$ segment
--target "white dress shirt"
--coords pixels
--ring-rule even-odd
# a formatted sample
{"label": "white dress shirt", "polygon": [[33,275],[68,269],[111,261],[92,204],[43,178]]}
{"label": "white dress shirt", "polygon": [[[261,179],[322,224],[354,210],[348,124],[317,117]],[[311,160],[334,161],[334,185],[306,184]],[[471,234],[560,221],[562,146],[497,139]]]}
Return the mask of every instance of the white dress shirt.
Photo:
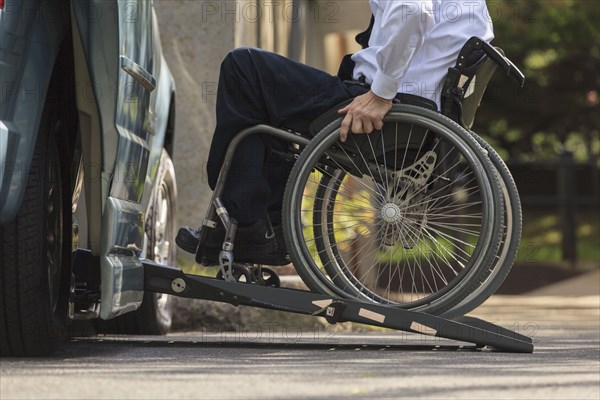
{"label": "white dress shirt", "polygon": [[359,51],[351,57],[355,63],[354,79],[364,76],[374,94],[390,100],[399,92],[417,95],[435,101],[439,107],[442,87],[449,68],[454,65],[461,49],[469,38],[477,36],[489,42],[494,38],[491,18],[484,0],[369,0],[375,20],[368,48]]}

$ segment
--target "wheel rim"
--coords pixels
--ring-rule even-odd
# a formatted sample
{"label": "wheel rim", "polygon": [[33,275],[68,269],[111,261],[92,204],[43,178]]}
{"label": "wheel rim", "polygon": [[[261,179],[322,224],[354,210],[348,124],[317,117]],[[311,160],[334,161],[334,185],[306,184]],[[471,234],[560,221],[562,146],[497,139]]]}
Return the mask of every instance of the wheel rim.
{"label": "wheel rim", "polygon": [[[172,211],[173,203],[172,194],[167,182],[164,179],[160,181],[154,205],[153,216],[153,235],[152,252],[154,261],[160,264],[173,265],[175,261],[174,252],[172,245],[172,241],[174,237],[174,222],[172,218]],[[170,326],[172,317],[172,299],[168,294],[160,293],[154,293],[157,318],[166,326]]]}
{"label": "wheel rim", "polygon": [[[355,143],[354,155],[348,146],[335,148],[329,146],[336,142],[336,133],[331,134],[329,142],[321,144],[323,158],[305,170],[303,179],[321,189],[318,195],[313,192],[312,199],[318,210],[306,203],[311,199],[310,190],[297,190],[303,199],[295,198],[296,209],[301,217],[296,226],[317,226],[313,230],[314,237],[308,237],[301,228],[296,231],[303,253],[308,255],[306,260],[316,274],[326,275],[329,287],[357,297],[383,303],[391,303],[410,308],[422,306],[444,296],[466,276],[484,253],[485,241],[490,239],[491,233],[484,222],[492,211],[487,195],[474,191],[474,185],[478,188],[486,185],[478,160],[458,141],[446,136],[443,142],[427,142],[427,132],[412,148],[417,151],[407,165],[412,127],[409,132],[404,155],[392,154],[394,163],[390,163],[388,151],[375,152],[377,148],[386,149],[385,135],[379,134],[382,143],[378,143],[375,135],[362,135],[362,144]],[[470,172],[455,175],[463,179],[459,189],[443,195],[445,185],[434,184],[448,174],[436,173],[435,168],[426,168],[427,164],[443,165],[443,158],[431,159],[429,153],[440,143],[452,144],[463,160],[446,167],[446,172],[450,172],[453,165],[470,165]],[[350,241],[371,236],[370,240],[354,249],[350,256],[341,248],[345,239],[339,233],[349,229],[351,237]],[[392,255],[381,268],[381,246],[372,249],[375,236],[389,248],[393,248]],[[363,258],[374,258],[373,266],[364,271],[350,265],[359,256]],[[462,266],[459,270],[453,269],[454,277],[447,279],[444,262],[452,259]],[[428,182],[426,190],[418,187],[398,189],[398,182],[414,183],[422,178]],[[404,265],[400,267],[393,257],[400,246],[406,250],[402,256]],[[375,165],[365,168],[370,160],[363,154],[365,149],[374,154]],[[406,293],[402,280],[408,278],[411,282],[411,293]],[[458,212],[469,222],[453,222]],[[395,280],[400,282],[393,294],[391,282]],[[399,137],[396,130],[394,148],[397,152]],[[383,280],[389,284],[382,291],[379,282]],[[445,212],[431,213],[434,205]],[[320,186],[324,177],[328,183],[324,189]],[[463,198],[462,204],[447,199]],[[459,212],[478,207],[478,212]],[[431,193],[439,193],[438,200],[432,199]],[[442,237],[451,245],[439,243]],[[449,246],[457,248],[453,253],[448,251]],[[424,123],[419,118],[411,123]],[[455,236],[468,236],[466,241]],[[448,232],[461,233],[452,237]],[[431,252],[434,257],[428,257],[426,252]],[[360,179],[351,174],[357,175],[364,174]],[[400,158],[402,163],[393,166]],[[446,267],[453,267],[448,261]],[[390,174],[390,169],[397,174]]]}
{"label": "wheel rim", "polygon": [[48,283],[51,312],[56,312],[60,291],[60,287],[63,245],[63,212],[62,207],[63,201],[60,169],[58,161],[59,159],[55,146],[51,145],[49,149],[48,161],[46,167],[47,183],[46,198],[47,196],[46,219],[46,258],[48,273]]}
{"label": "wheel rim", "polygon": [[169,213],[171,206],[171,199],[169,195],[169,189],[164,181],[162,182],[157,194],[156,207],[154,225],[154,247],[153,251],[154,257],[154,261],[161,264],[166,263],[170,263],[173,261],[170,237],[169,232],[172,232],[173,228],[173,223],[169,217]]}

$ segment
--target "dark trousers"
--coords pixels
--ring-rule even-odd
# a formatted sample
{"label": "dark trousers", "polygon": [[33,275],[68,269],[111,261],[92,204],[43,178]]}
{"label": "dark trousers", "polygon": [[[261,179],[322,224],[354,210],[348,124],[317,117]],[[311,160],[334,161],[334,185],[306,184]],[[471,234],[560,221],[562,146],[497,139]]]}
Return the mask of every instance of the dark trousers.
{"label": "dark trousers", "polygon": [[[338,78],[322,71],[269,52],[251,48],[240,48],[229,53],[221,65],[216,108],[217,124],[211,145],[207,166],[207,174],[210,187],[213,191],[229,144],[235,135],[246,128],[259,124],[265,124],[277,127],[285,127],[285,121],[301,119],[311,121],[337,104],[364,93],[366,89],[360,86],[346,85]],[[270,213],[277,215],[276,211],[280,210],[286,183],[292,164],[271,154],[273,149],[279,150],[287,148],[288,144],[265,134],[251,136],[243,140],[237,148],[222,198],[229,214],[243,224],[253,223]]]}

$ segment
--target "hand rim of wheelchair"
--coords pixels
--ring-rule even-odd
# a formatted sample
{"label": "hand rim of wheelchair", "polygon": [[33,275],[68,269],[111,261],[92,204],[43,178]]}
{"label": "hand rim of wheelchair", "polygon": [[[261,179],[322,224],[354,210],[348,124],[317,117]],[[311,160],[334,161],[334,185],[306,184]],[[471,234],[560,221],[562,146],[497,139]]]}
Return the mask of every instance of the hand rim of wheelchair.
{"label": "hand rim of wheelchair", "polygon": [[[449,285],[448,286],[445,290],[437,292],[439,293],[437,294],[443,295],[444,293],[449,291],[452,287],[453,286]],[[369,291],[370,295],[367,297],[372,301],[376,299],[374,298],[378,296]],[[379,296],[379,300],[381,302],[387,303],[389,301],[387,301]],[[324,261],[323,262],[326,266],[331,265]],[[330,247],[325,245],[325,249],[329,249]],[[351,275],[350,277],[347,276],[351,281],[352,279]],[[334,248],[336,247],[334,246],[330,246]],[[332,258],[336,258],[334,255]],[[336,274],[337,277],[340,274]],[[345,285],[346,288],[349,285]],[[316,197],[319,198],[318,194]],[[330,270],[328,272],[331,274]],[[413,304],[416,302],[412,302]],[[331,257],[331,252],[330,255]],[[467,269],[466,267],[465,270]],[[364,284],[363,287],[364,289]]]}
{"label": "hand rim of wheelchair", "polygon": [[[499,221],[503,214],[502,196],[497,178],[493,171],[493,167],[481,148],[469,133],[457,124],[438,113],[419,107],[402,105],[394,107],[391,113],[386,116],[386,122],[392,121],[419,124],[435,131],[461,150],[463,157],[469,160],[470,165],[478,166],[473,169],[480,186],[488,189],[481,192],[484,196],[482,222],[487,214],[493,222],[491,229],[487,224],[482,224],[484,234],[478,243],[489,242],[489,246],[479,246],[473,255],[470,267],[463,270],[461,279],[455,284],[437,292],[436,298],[423,301],[419,304],[412,304],[413,309],[439,313],[451,308],[478,286],[477,278],[484,270],[489,269],[500,245],[501,234]],[[284,230],[288,247],[293,250],[291,255],[297,265],[299,274],[311,289],[344,297],[359,298],[374,302],[374,296],[369,296],[350,284],[351,293],[336,285],[333,281],[326,278],[315,263],[303,240],[302,225],[300,220],[303,186],[307,181],[318,158],[325,154],[332,144],[336,143],[339,132],[340,118],[323,129],[304,150],[290,175],[284,203],[284,222],[288,227]],[[453,293],[453,287],[460,284],[460,293]],[[403,304],[392,304],[396,306],[407,307]]]}

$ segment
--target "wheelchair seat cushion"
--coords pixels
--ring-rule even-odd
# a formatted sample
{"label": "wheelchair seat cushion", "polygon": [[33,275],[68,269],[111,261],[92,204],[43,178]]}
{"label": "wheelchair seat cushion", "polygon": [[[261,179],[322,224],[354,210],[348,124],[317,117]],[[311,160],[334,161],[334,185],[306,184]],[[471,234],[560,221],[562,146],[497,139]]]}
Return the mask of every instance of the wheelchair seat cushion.
{"label": "wheelchair seat cushion", "polygon": [[[325,112],[312,122],[309,127],[309,133],[311,137],[313,137],[329,124],[338,119],[342,119],[342,116],[338,114],[338,110],[342,109],[347,105],[351,103],[354,99],[349,99],[339,104]],[[398,93],[395,98],[396,103],[412,105],[429,109],[438,112],[437,104],[433,101],[419,96],[403,93]]]}
{"label": "wheelchair seat cushion", "polygon": [[304,134],[309,132],[309,127],[311,123],[311,120],[303,118],[294,118],[285,121],[282,125],[284,129],[287,129],[295,132]]}

